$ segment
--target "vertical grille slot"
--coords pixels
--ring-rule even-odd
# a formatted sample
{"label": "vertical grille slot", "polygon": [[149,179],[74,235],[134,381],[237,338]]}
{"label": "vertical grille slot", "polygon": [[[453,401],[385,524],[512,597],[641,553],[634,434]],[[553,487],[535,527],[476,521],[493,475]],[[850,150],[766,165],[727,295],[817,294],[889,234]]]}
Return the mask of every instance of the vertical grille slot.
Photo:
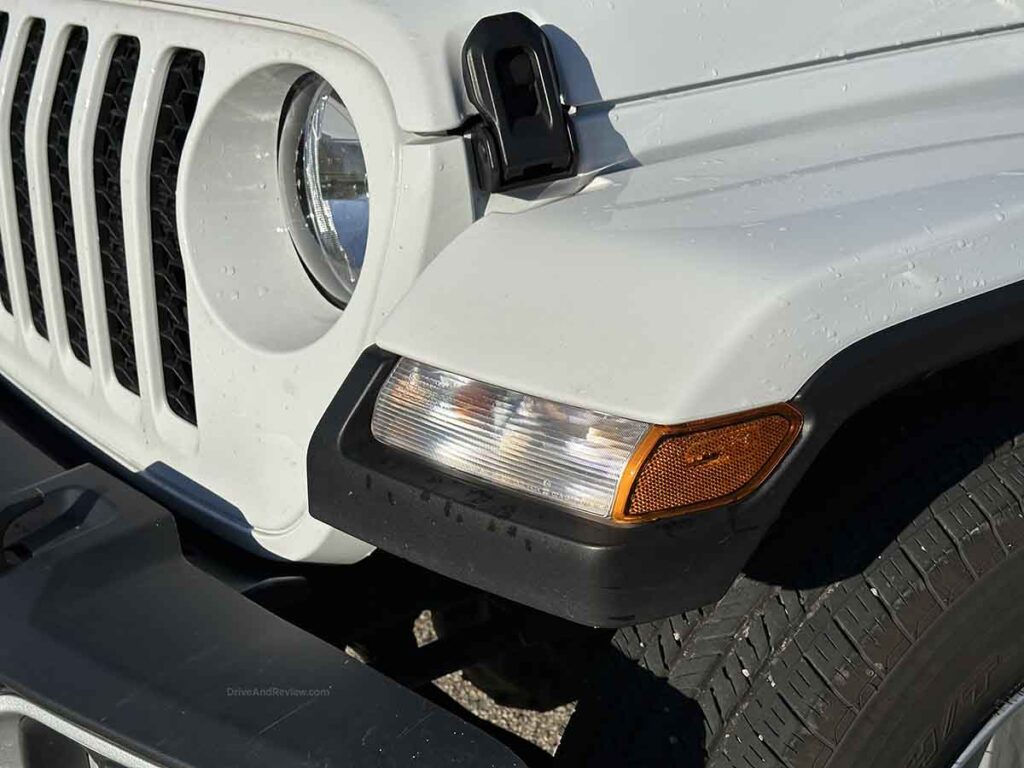
{"label": "vertical grille slot", "polygon": [[75,237],[70,186],[69,164],[71,121],[89,35],[84,27],[77,26],[72,29],[67,41],[52,104],[48,127],[47,146],[55,239],[69,343],[73,353],[78,360],[87,365],[90,361]]}
{"label": "vertical grille slot", "polygon": [[[9,313],[12,309],[9,284],[5,259],[5,253],[2,242],[0,244],[0,305]],[[6,13],[0,13],[0,52],[2,52],[6,44],[6,40],[9,26],[9,15]]]}
{"label": "vertical grille slot", "polygon": [[46,26],[44,20],[36,19],[31,23],[14,92],[10,129],[10,138],[15,199],[28,297],[33,326],[43,338],[48,338],[46,321],[31,212],[28,184],[26,147],[26,133],[27,113]]}
{"label": "vertical grille slot", "polygon": [[120,37],[111,58],[98,115],[94,144],[93,170],[100,259],[113,370],[119,383],[128,390],[140,394],[130,306],[121,193],[121,156],[128,111],[139,62],[140,44],[135,37]]}
{"label": "vertical grille slot", "polygon": [[[117,388],[144,398],[143,406],[196,426],[197,418],[185,268],[177,212],[177,192],[181,163],[196,114],[205,72],[205,55],[193,47],[172,49],[167,60],[156,45],[152,70],[141,73],[145,58],[140,39],[126,33],[96,42],[96,30],[85,24],[31,16],[15,23],[0,10],[0,51],[4,51],[9,86],[9,121],[0,124],[10,143],[12,223],[0,244],[0,306],[10,314],[17,307],[27,334],[63,344],[65,328],[69,355],[85,366],[104,368],[109,364]],[[86,201],[76,197],[79,183],[91,188]],[[91,135],[79,137],[78,128],[87,121]],[[96,224],[95,240],[80,237]],[[93,104],[86,103],[94,89],[97,97]],[[86,168],[78,168],[83,149]],[[45,218],[48,232],[37,231]]]}
{"label": "vertical grille slot", "polygon": [[181,254],[176,215],[176,189],[181,156],[196,109],[204,72],[204,57],[199,51],[179,50],[172,59],[164,87],[156,130],[150,169],[150,204],[154,278],[165,393],[170,409],[183,419],[195,424],[196,416],[184,266]]}

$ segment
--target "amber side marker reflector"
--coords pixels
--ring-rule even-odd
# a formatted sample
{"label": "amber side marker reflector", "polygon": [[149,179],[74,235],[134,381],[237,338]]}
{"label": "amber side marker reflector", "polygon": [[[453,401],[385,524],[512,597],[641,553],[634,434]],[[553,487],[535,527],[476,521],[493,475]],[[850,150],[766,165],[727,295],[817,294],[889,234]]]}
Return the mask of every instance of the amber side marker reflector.
{"label": "amber side marker reflector", "polygon": [[796,441],[801,431],[803,417],[796,408],[787,403],[723,417],[677,426],[653,426],[635,451],[618,486],[612,517],[618,522],[640,522],[697,511],[734,502],[750,494],[764,482]]}

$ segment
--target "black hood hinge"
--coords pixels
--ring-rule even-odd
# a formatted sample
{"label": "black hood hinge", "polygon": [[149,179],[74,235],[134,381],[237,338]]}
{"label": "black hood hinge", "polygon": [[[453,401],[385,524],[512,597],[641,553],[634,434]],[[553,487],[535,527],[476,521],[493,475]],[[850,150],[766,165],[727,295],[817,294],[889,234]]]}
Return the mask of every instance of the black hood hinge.
{"label": "black hood hinge", "polygon": [[577,163],[574,138],[566,107],[562,104],[556,64],[548,38],[540,27],[524,15],[514,12],[484,18],[476,24],[468,36],[463,49],[463,75],[469,99],[479,112],[480,118],[470,123],[467,128],[481,188],[489,193],[529,184],[574,176]]}

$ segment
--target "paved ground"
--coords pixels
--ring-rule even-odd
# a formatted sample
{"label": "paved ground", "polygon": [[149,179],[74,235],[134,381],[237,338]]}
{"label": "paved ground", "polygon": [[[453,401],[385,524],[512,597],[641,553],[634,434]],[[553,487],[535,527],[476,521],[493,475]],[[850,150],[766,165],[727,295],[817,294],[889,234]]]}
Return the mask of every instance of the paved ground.
{"label": "paved ground", "polygon": [[[453,673],[435,682],[438,687],[475,715],[507,730],[535,744],[553,755],[575,706],[571,704],[543,713],[506,707],[497,704],[482,691],[463,678],[461,673]],[[436,635],[430,620],[429,612],[424,612],[415,623],[416,640],[422,645],[436,640]]]}

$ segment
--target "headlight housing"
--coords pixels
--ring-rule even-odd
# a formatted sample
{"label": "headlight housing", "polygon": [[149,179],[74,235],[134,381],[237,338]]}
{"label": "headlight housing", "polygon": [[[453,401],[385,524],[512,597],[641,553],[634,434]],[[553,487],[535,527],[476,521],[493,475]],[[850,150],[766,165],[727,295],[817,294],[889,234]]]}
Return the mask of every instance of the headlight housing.
{"label": "headlight housing", "polygon": [[322,293],[337,306],[344,308],[351,299],[364,264],[369,226],[370,192],[363,152],[351,114],[329,83],[314,75],[308,75],[297,83],[286,106],[282,125],[279,161],[285,199],[288,203],[291,235],[304,267]]}
{"label": "headlight housing", "polygon": [[381,388],[371,421],[371,432],[378,441],[459,473],[584,514],[625,523],[641,522],[732,503],[752,492],[769,476],[800,435],[803,418],[794,406],[783,404],[677,426],[658,426],[546,400],[495,386],[402,358]]}

